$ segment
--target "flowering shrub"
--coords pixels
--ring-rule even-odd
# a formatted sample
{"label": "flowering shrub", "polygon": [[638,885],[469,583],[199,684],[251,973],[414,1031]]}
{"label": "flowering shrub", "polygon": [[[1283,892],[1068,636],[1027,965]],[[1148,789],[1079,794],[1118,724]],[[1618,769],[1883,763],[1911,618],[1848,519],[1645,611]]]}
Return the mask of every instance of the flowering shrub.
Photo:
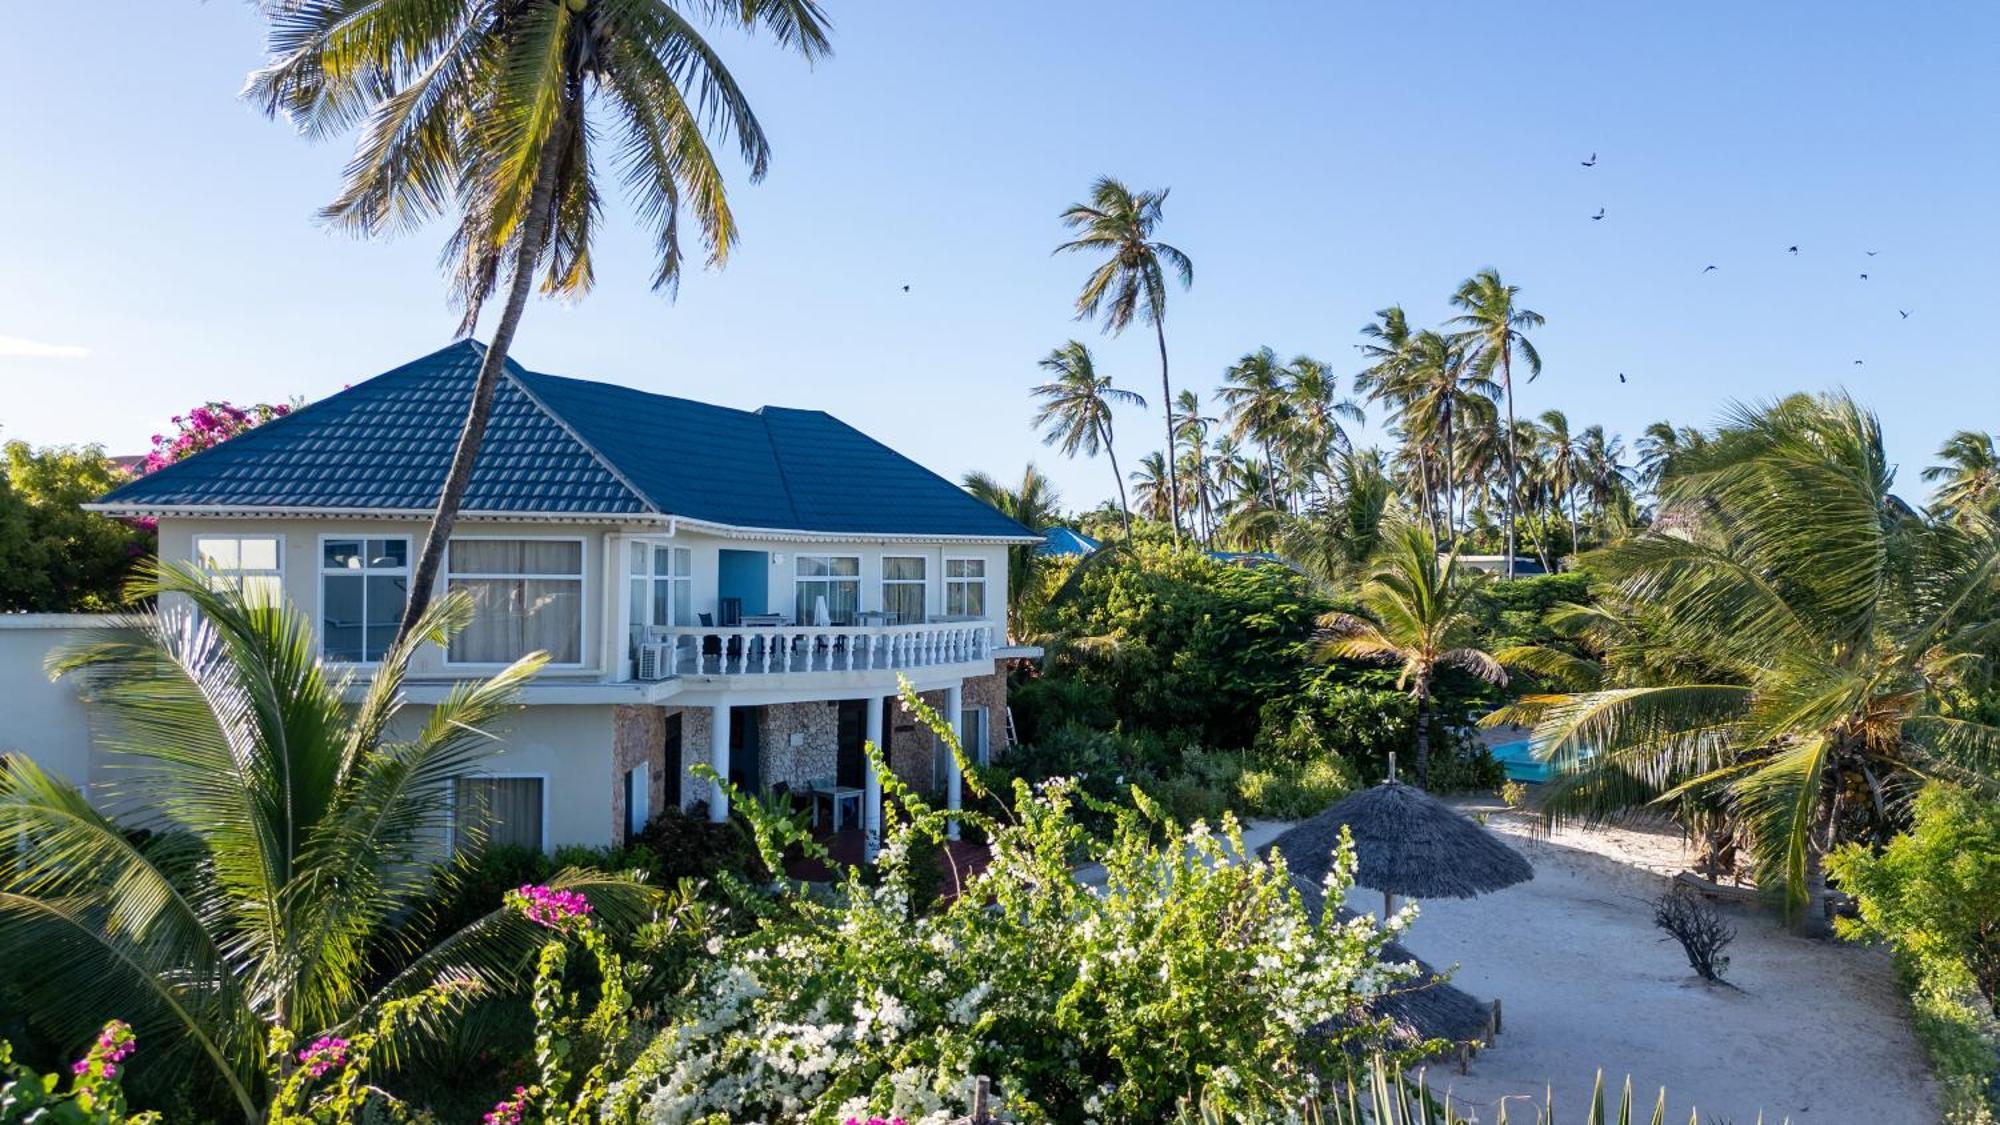
{"label": "flowering shrub", "polygon": [[524,885],[507,895],[507,903],[538,924],[551,929],[565,929],[573,920],[585,918],[592,910],[586,898],[579,892],[553,889],[545,885]]}
{"label": "flowering shrub", "polygon": [[171,431],[151,435],[151,449],[143,462],[142,473],[151,473],[216,445],[256,426],[290,413],[294,407],[289,404],[255,404],[243,409],[221,400],[194,407],[188,414],[173,416]]}
{"label": "flowering shrub", "polygon": [[308,1047],[298,1052],[298,1060],[307,1070],[310,1077],[319,1078],[329,1071],[346,1065],[349,1043],[346,1039],[330,1036],[322,1036]]}
{"label": "flowering shrub", "polygon": [[136,1049],[136,1040],[129,1025],[116,1019],[106,1024],[84,1057],[72,1063],[69,1090],[61,1091],[58,1075],[44,1076],[13,1062],[11,1045],[0,1039],[0,1123],[63,1123],[67,1125],[147,1125],[160,1119],[157,1113],[128,1114],[120,1080],[120,1066]]}
{"label": "flowering shrub", "polygon": [[[1353,1019],[1361,1004],[1413,970],[1379,963],[1382,946],[1410,914],[1379,930],[1370,918],[1310,920],[1280,858],[1259,861],[1244,848],[1234,820],[1182,829],[1136,791],[1137,809],[1099,809],[1115,819],[1109,845],[1095,846],[1074,815],[1082,798],[1068,781],[1015,785],[1016,823],[998,823],[965,811],[992,840],[992,865],[961,895],[937,912],[911,916],[912,842],[942,836],[946,819],[882,770],[884,787],[908,815],[885,839],[876,880],[852,871],[833,901],[791,887],[745,936],[716,938],[682,1004],[611,1091],[604,1118],[638,1117],[665,1125],[727,1114],[733,1120],[811,1122],[905,1118],[917,1125],[935,1125],[967,1113],[974,1074],[991,1075],[1011,1115],[1059,1121],[1162,1120],[1180,1100],[1212,1091],[1294,1102],[1318,1090],[1321,1074],[1341,1070],[1355,1041],[1376,1039],[1373,1026]],[[1099,889],[1076,880],[1071,865],[1093,847],[1106,875]],[[1337,902],[1352,878],[1352,855],[1344,850],[1327,881],[1329,899]],[[959,754],[948,726],[906,689],[905,702]],[[1349,1030],[1307,1035],[1338,1018]]]}

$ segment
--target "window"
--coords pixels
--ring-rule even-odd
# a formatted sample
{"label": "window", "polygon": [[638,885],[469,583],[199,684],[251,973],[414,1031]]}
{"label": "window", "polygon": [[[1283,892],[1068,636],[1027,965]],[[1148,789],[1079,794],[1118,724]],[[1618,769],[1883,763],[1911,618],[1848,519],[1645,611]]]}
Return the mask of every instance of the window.
{"label": "window", "polygon": [[209,572],[218,587],[225,586],[241,591],[248,600],[265,604],[275,604],[282,599],[282,540],[275,536],[197,536],[194,547],[196,560],[203,569]]}
{"label": "window", "polygon": [[516,847],[544,851],[544,779],[537,777],[481,777],[458,777],[453,788],[453,838],[457,848]]}
{"label": "window", "polygon": [[552,665],[581,664],[583,617],[583,542],[576,540],[510,539],[452,539],[447,554],[448,590],[463,590],[473,599],[474,615],[470,625],[452,638],[446,657],[451,664],[506,664],[535,651],[546,652]]}
{"label": "window", "polygon": [[946,559],[945,564],[945,614],[952,617],[982,618],[986,617],[986,563],[984,559]]}
{"label": "window", "polygon": [[988,710],[984,707],[967,707],[961,713],[961,745],[968,759],[982,767],[989,765],[989,745]]}
{"label": "window", "polygon": [[395,636],[407,598],[409,575],[409,542],[407,538],[329,538],[321,541],[320,600],[320,640],[322,655],[331,660],[371,664],[380,660]]}
{"label": "window", "polygon": [[637,542],[630,545],[629,567],[630,599],[629,621],[636,640],[646,626],[688,626],[696,623],[692,610],[692,549]]}
{"label": "window", "polygon": [[642,831],[650,818],[650,769],[647,763],[642,762],[625,772],[623,781],[626,815],[625,836],[628,841],[636,838]]}
{"label": "window", "polygon": [[[857,556],[799,555],[795,557],[795,622],[808,625],[852,625],[859,608],[860,578],[860,561]],[[817,613],[822,598],[827,611],[823,620]]]}
{"label": "window", "polygon": [[926,560],[922,557],[885,557],[882,561],[882,608],[889,618],[889,624],[917,624],[925,621],[926,605]]}

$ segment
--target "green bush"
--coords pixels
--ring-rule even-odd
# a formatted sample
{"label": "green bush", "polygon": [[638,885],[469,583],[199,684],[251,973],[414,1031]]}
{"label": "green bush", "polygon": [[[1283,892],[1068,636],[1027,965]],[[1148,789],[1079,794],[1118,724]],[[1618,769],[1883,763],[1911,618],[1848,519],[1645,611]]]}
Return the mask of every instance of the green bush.
{"label": "green bush", "polygon": [[1927,787],[1916,800],[1911,830],[1876,853],[1853,844],[1836,851],[1828,860],[1828,873],[1857,901],[1859,919],[1840,923],[1841,933],[1851,939],[1885,941],[1894,949],[1914,1003],[1917,1027],[1945,1088],[1949,1121],[1990,1123],[2000,1111],[2000,805],[1979,794],[1940,784]]}
{"label": "green bush", "polygon": [[1269,819],[1294,820],[1313,816],[1337,802],[1356,788],[1357,780],[1350,766],[1336,755],[1326,755],[1301,764],[1288,761],[1273,762],[1262,768],[1247,768],[1239,776],[1237,790],[1243,810],[1250,815]]}
{"label": "green bush", "polygon": [[750,837],[736,820],[718,824],[670,805],[653,816],[632,841],[651,854],[652,860],[645,864],[650,882],[668,888],[687,878],[710,879],[720,872],[728,872],[753,883],[769,879]]}

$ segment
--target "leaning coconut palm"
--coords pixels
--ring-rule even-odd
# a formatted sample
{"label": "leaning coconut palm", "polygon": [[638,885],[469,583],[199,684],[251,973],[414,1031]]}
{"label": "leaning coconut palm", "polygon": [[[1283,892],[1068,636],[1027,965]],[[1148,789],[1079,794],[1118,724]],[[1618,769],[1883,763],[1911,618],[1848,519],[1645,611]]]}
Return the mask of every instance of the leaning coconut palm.
{"label": "leaning coconut palm", "polygon": [[1544,804],[1552,818],[1598,820],[1692,796],[1731,808],[1749,837],[1760,885],[1782,892],[1788,916],[1819,926],[1820,859],[1830,845],[1845,840],[1879,840],[1897,824],[1902,801],[1928,777],[1945,775],[1992,790],[2000,757],[2000,730],[1953,711],[1953,691],[1981,671],[1997,632],[1993,591],[2000,572],[2000,536],[1986,519],[1961,524],[1919,517],[1893,495],[1878,421],[1843,395],[1802,396],[1736,410],[1703,449],[1684,451],[1662,485],[1661,504],[1690,514],[1670,534],[1649,529],[1589,556],[1602,611],[1631,619],[1653,652],[1638,676],[1594,692],[1528,697],[1496,718],[1536,722],[1535,750],[1562,770]]}
{"label": "leaning coconut palm", "polygon": [[[1179,249],[1154,238],[1169,190],[1135,192],[1113,177],[1100,177],[1093,185],[1089,204],[1074,204],[1062,214],[1062,223],[1079,236],[1058,246],[1055,252],[1095,251],[1107,254],[1109,258],[1089,275],[1075,303],[1077,319],[1102,318],[1105,331],[1117,335],[1138,318],[1155,327],[1161,367],[1162,402],[1166,415],[1166,465],[1179,463],[1164,321],[1169,269],[1178,275],[1183,291],[1192,285],[1192,261]],[[1168,508],[1177,540],[1181,534],[1181,502],[1176,481],[1167,474]]]}
{"label": "leaning coconut palm", "polygon": [[[1019,487],[1010,489],[983,471],[965,474],[961,484],[969,493],[1031,531],[1040,532],[1054,525],[1061,515],[1059,495],[1051,482],[1033,463],[1025,467]],[[1009,546],[1008,625],[1010,636],[1021,637],[1030,600],[1039,596],[1039,578],[1044,557],[1033,542]]]}
{"label": "leaning coconut palm", "polygon": [[[514,910],[499,909],[429,947],[412,947],[402,923],[440,895],[451,874],[423,863],[444,841],[453,779],[475,772],[494,744],[490,730],[545,658],[531,655],[485,681],[459,685],[404,735],[394,734],[408,659],[421,645],[443,644],[472,617],[462,593],[431,606],[410,636],[391,646],[356,702],[349,702],[350,673],[323,665],[308,617],[290,607],[215,587],[202,571],[171,566],[148,572],[146,592],[162,596],[162,608],[133,615],[119,631],[51,658],[54,671],[77,677],[103,726],[103,748],[119,766],[95,803],[24,755],[0,757],[0,836],[19,845],[0,882],[0,957],[30,1008],[71,1039],[116,1014],[191,1051],[250,1122],[263,1121],[272,1095],[266,1062],[274,1035],[298,1042],[370,1028],[391,1001],[441,989],[463,999],[520,984],[544,932]],[[599,910],[629,920],[644,912],[652,893],[629,879],[566,871],[558,883],[586,894]],[[120,805],[158,810],[166,819],[146,833],[99,810]],[[446,1031],[433,1020],[409,1030],[417,1038]]]}
{"label": "leaning coconut palm", "polygon": [[608,145],[638,218],[655,238],[654,288],[672,294],[683,271],[680,218],[684,208],[695,218],[711,267],[723,265],[739,234],[710,136],[737,147],[753,182],[765,175],[770,155],[767,139],[742,91],[697,24],[770,33],[779,45],[814,61],[828,53],[827,22],[816,0],[743,0],[727,3],[668,0],[447,0],[418,4],[265,0],[270,60],[248,82],[246,95],[314,137],[363,126],[339,196],[322,214],[335,227],[370,236],[398,232],[455,211],[459,220],[447,252],[467,334],[506,275],[505,302],[475,383],[461,436],[439,494],[432,524],[413,570],[400,635],[409,635],[425,608],[481,444],[501,374],[536,277],[546,295],[579,299],[593,284],[592,242],[602,213],[599,144]]}
{"label": "leaning coconut palm", "polygon": [[1508,675],[1493,656],[1475,646],[1475,620],[1469,609],[1471,597],[1484,577],[1457,566],[1457,551],[1441,557],[1434,537],[1424,525],[1412,522],[1388,530],[1359,595],[1366,618],[1335,611],[1322,616],[1318,623],[1325,636],[1318,651],[1321,659],[1348,659],[1400,665],[1398,687],[1409,691],[1416,702],[1415,758],[1419,786],[1428,785],[1431,703],[1435,678],[1441,668],[1460,668],[1490,682],[1504,684]]}
{"label": "leaning coconut palm", "polygon": [[1968,513],[1991,516],[2000,504],[2000,455],[1990,434],[1977,431],[1963,430],[1952,435],[1936,454],[1945,464],[1926,467],[1921,473],[1922,480],[1937,483],[1935,502],[1943,514]]}
{"label": "leaning coconut palm", "polygon": [[1079,452],[1094,457],[1101,449],[1109,459],[1118,491],[1118,503],[1126,539],[1131,537],[1130,509],[1127,500],[1124,475],[1119,470],[1113,443],[1112,403],[1146,407],[1145,399],[1133,392],[1114,387],[1109,376],[1098,376],[1090,350],[1080,342],[1072,339],[1039,361],[1039,366],[1055,375],[1051,382],[1036,386],[1031,393],[1039,402],[1033,424],[1042,430],[1044,444],[1059,448],[1066,456],[1075,457]]}
{"label": "leaning coconut palm", "polygon": [[[1514,391],[1511,376],[1513,358],[1518,354],[1526,363],[1530,383],[1541,373],[1543,363],[1525,331],[1543,326],[1545,320],[1540,314],[1518,307],[1519,287],[1505,284],[1495,269],[1487,268],[1464,282],[1452,298],[1452,304],[1465,312],[1449,321],[1461,329],[1454,336],[1468,347],[1475,367],[1489,376],[1498,370],[1506,407],[1506,432],[1515,430]],[[1507,448],[1506,574],[1510,579],[1514,573],[1517,472],[1512,447]]]}

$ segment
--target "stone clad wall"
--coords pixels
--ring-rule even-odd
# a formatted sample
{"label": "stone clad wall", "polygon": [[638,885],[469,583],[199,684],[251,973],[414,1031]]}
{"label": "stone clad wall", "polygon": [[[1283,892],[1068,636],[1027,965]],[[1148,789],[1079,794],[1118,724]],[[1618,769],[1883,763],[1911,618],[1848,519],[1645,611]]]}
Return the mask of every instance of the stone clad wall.
{"label": "stone clad wall", "polygon": [[612,839],[624,840],[627,813],[623,779],[626,772],[644,762],[649,768],[649,808],[656,811],[663,808],[668,765],[665,761],[664,742],[667,708],[648,705],[618,705],[613,708],[613,743],[611,789],[612,797]]}
{"label": "stone clad wall", "polygon": [[838,757],[839,709],[837,704],[826,701],[770,705],[763,708],[760,771],[766,788],[783,783],[796,792],[815,780],[833,778],[836,774]]}

